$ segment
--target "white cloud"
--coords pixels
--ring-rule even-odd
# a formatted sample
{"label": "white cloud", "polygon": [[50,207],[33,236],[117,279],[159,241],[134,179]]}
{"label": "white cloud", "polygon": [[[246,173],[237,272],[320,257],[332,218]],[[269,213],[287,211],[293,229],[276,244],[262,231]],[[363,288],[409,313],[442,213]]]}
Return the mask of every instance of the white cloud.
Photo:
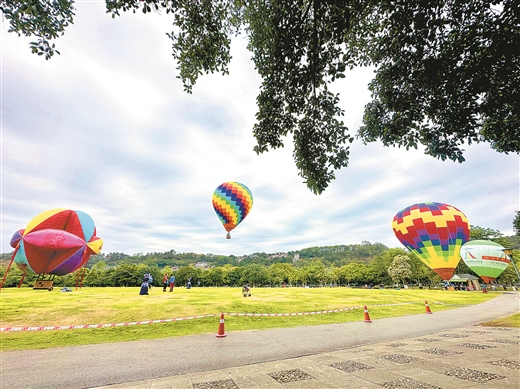
{"label": "white cloud", "polygon": [[[291,138],[286,139],[285,148],[258,155],[253,152],[255,141],[252,134],[256,110],[256,97],[260,83],[241,36],[233,42],[230,75],[201,75],[191,95],[184,93],[171,54],[171,45],[164,33],[172,29],[167,16],[126,14],[114,20],[104,13],[104,3],[78,3],[75,24],[56,42],[62,54],[48,61],[31,54],[26,40],[7,33],[6,23],[2,23],[2,252],[9,251],[10,236],[39,213],[50,208],[65,207],[85,211],[93,217],[106,252],[144,253],[170,250],[239,255],[256,252],[279,252],[313,246],[358,243],[365,240],[395,247],[399,245],[391,229],[391,218],[401,209],[416,202],[439,201],[456,206],[468,216],[470,223],[512,234],[513,212],[519,209],[519,156],[498,154],[485,145],[467,146],[466,163],[442,162],[425,155],[422,150],[387,149],[377,143],[366,146],[357,141],[352,144],[350,166],[337,172],[336,179],[322,195],[316,196],[307,189],[294,164]],[[211,194],[224,181],[240,181],[253,191],[254,203],[251,213],[232,233],[232,240],[225,239],[225,231],[211,206]],[[345,111],[345,123],[353,135],[361,123],[363,108],[371,96],[366,87],[372,75],[372,69],[359,69],[334,85]]]}

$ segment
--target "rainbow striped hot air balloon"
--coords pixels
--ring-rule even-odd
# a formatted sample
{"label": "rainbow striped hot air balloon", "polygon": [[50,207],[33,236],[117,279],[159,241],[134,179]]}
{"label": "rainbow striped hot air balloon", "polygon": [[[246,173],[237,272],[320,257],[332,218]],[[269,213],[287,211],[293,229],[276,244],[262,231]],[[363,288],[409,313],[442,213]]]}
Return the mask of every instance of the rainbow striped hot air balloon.
{"label": "rainbow striped hot air balloon", "polygon": [[13,259],[17,266],[24,272],[29,271],[38,274],[46,274],[63,275],[71,273],[83,266],[92,254],[98,254],[101,250],[103,241],[96,236],[96,230],[92,218],[84,212],[67,209],[52,209],[38,215],[30,221],[25,229],[16,231],[11,240],[11,245],[15,250]]}
{"label": "rainbow striped hot air balloon", "polygon": [[496,279],[507,267],[510,261],[503,251],[504,247],[497,243],[486,240],[471,240],[463,245],[461,248],[460,255],[465,264],[481,278],[487,284]]}
{"label": "rainbow striped hot air balloon", "polygon": [[434,202],[413,204],[399,212],[394,216],[392,224],[393,231],[400,242],[415,254],[444,280],[448,280],[452,277],[456,267],[460,260],[460,250],[462,245],[469,240],[469,224],[465,215],[458,209],[450,205]]}
{"label": "rainbow striped hot air balloon", "polygon": [[227,232],[226,238],[230,240],[230,231],[232,230],[241,223],[251,210],[253,203],[253,199],[251,191],[243,184],[236,182],[225,182],[216,188],[212,197],[212,203],[216,213]]}

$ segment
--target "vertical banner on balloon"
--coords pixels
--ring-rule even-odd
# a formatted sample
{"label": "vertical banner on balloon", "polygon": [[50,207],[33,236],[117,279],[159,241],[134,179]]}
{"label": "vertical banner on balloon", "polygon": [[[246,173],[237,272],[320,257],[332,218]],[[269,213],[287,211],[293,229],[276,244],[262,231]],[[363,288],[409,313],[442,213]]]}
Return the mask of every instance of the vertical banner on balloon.
{"label": "vertical banner on balloon", "polygon": [[465,215],[459,210],[451,205],[433,202],[413,204],[394,215],[392,223],[392,228],[397,238],[404,246],[415,254],[444,280],[448,280],[452,277],[456,267],[460,260],[460,250],[462,245],[469,240],[469,224]]}

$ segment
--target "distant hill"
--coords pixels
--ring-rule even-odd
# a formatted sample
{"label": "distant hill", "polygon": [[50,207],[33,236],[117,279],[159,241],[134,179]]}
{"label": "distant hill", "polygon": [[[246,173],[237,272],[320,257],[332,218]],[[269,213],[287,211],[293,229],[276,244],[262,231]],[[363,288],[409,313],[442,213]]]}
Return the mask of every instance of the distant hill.
{"label": "distant hill", "polygon": [[[167,266],[184,266],[205,263],[210,267],[227,265],[240,266],[257,263],[269,266],[275,263],[306,263],[312,260],[320,260],[327,264],[333,264],[340,266],[353,262],[368,263],[374,257],[389,249],[381,243],[373,243],[366,241],[359,244],[313,247],[293,251],[270,253],[258,252],[238,257],[233,255],[198,254],[193,252],[185,253],[177,253],[174,249],[165,252],[139,253],[131,255],[117,252],[103,253],[92,256],[87,264],[89,268],[102,260],[109,266],[116,266],[122,263],[144,263],[148,265],[155,265],[161,268]],[[0,254],[0,262],[5,263],[11,259],[12,253]]]}
{"label": "distant hill", "polygon": [[161,268],[165,266],[183,266],[201,264],[206,264],[210,267],[229,265],[234,266],[241,266],[256,263],[268,266],[275,263],[295,263],[300,262],[305,263],[311,260],[321,260],[325,263],[340,266],[353,262],[367,263],[374,257],[389,249],[385,245],[378,243],[363,242],[360,244],[314,247],[294,251],[270,253],[258,252],[238,257],[233,255],[198,254],[193,252],[185,253],[178,253],[174,250],[153,253],[128,255],[123,253],[111,253],[92,256],[88,263],[88,268],[100,261],[104,261],[110,266],[116,266],[121,263],[144,263],[150,265],[155,265]]}
{"label": "distant hill", "polygon": [[[313,260],[319,260],[328,265],[333,264],[338,267],[354,262],[368,264],[375,257],[386,251],[388,247],[383,244],[364,241],[360,244],[310,247],[287,252],[268,253],[258,252],[238,257],[233,255],[198,254],[193,252],[183,253],[177,253],[174,249],[165,252],[139,253],[131,255],[123,253],[114,252],[95,255],[90,258],[87,267],[91,267],[102,260],[109,266],[115,267],[122,263],[145,264],[162,268],[166,266],[176,266],[199,265],[203,267],[214,267],[227,265],[240,266],[256,263],[268,266],[275,263],[293,263],[302,265]],[[520,236],[499,237],[500,244],[515,248],[520,248]],[[5,266],[13,254],[9,253],[0,254],[0,265]]]}

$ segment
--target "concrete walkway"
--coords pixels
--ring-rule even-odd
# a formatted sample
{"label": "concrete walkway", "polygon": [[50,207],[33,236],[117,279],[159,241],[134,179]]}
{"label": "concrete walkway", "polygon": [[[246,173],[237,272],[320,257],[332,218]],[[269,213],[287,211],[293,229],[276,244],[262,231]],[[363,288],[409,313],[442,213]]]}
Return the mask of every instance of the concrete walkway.
{"label": "concrete walkway", "polygon": [[474,326],[485,321],[519,312],[519,293],[501,293],[494,299],[484,304],[445,311],[426,314],[376,320],[371,323],[360,322],[295,328],[231,332],[224,338],[216,338],[215,334],[211,334],[164,339],[71,347],[46,350],[7,352],[1,353],[1,389],[32,388],[164,389],[169,388],[203,389],[294,388],[391,388],[395,389],[418,388],[486,388],[519,389],[520,329],[499,330]]}

